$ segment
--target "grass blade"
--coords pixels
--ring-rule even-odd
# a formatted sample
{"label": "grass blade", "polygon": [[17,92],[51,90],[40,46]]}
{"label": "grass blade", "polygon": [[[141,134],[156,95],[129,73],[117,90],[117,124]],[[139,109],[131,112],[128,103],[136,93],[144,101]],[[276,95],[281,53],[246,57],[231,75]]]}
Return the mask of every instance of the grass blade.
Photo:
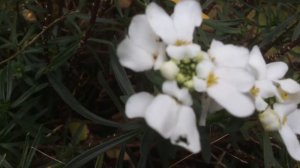
{"label": "grass blade", "polygon": [[115,146],[123,143],[129,140],[138,134],[138,131],[135,130],[127,133],[115,138],[103,143],[88,150],[84,152],[70,161],[65,167],[68,168],[77,168],[81,167],[88,162],[94,158],[98,156],[102,153]]}
{"label": "grass blade", "polygon": [[51,74],[49,74],[48,77],[48,79],[50,83],[54,89],[64,101],[66,103],[70,106],[71,110],[72,109],[79,114],[86,118],[103,125],[114,127],[120,127],[120,124],[117,123],[103,118],[98,116],[94,114],[88,110],[77,101],[72,95],[69,91],[61,82],[62,81],[57,80],[55,76]]}

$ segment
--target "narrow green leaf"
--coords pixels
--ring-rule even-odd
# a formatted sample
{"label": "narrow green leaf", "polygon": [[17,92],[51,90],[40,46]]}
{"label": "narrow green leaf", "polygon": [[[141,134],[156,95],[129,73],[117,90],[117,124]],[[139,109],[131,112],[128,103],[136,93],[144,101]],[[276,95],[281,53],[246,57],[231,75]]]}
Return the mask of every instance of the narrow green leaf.
{"label": "narrow green leaf", "polygon": [[76,100],[65,86],[60,81],[56,79],[55,75],[51,74],[49,74],[48,77],[48,79],[50,83],[54,89],[59,95],[70,107],[72,109],[79,114],[86,118],[90,120],[98,123],[104,125],[114,127],[120,127],[120,124],[117,123],[100,117],[92,113],[84,107]]}
{"label": "narrow green leaf", "polygon": [[40,128],[35,136],[35,138],[31,146],[30,147],[28,155],[27,154],[25,165],[21,168],[30,168],[30,165],[36,152],[37,151],[33,148],[36,148],[38,145],[40,141],[41,137],[41,126]]}
{"label": "narrow green leaf", "polygon": [[7,162],[5,158],[6,158],[6,154],[3,155],[5,156],[1,156],[0,154],[0,167],[9,168],[13,168],[9,162]]}
{"label": "narrow green leaf", "polygon": [[51,67],[51,70],[54,70],[63,64],[71,57],[76,53],[78,47],[79,47],[78,43],[76,43],[72,45],[66,49],[65,49],[58,54],[57,56],[53,57],[49,66]]}
{"label": "narrow green leaf", "polygon": [[26,159],[29,152],[30,147],[29,140],[29,135],[30,137],[29,133],[27,133],[23,149],[23,152],[21,158],[20,163],[18,167],[19,168],[23,168],[26,163]]}
{"label": "narrow green leaf", "polygon": [[[96,19],[96,23],[109,24],[115,24],[113,25],[119,24],[119,23],[112,19],[104,18],[97,17]],[[81,19],[86,20],[90,20],[90,18],[91,16],[87,14],[80,13],[76,13],[75,16]]]}
{"label": "narrow green leaf", "polygon": [[111,55],[111,60],[110,62],[114,73],[117,81],[124,94],[129,95],[131,95],[135,93],[135,92],[131,83],[129,79],[128,80],[128,75],[127,75],[125,70],[120,64],[114,52],[112,52]]}
{"label": "narrow green leaf", "polygon": [[109,41],[95,38],[90,38],[89,37],[88,42],[95,42],[96,43],[108,45],[110,47],[114,47],[113,43],[112,43]]}
{"label": "narrow green leaf", "polygon": [[94,158],[98,156],[104,152],[116,146],[117,145],[124,143],[134,137],[138,134],[138,131],[134,130],[135,131],[132,131],[117,137],[113,139],[107,141],[100,145],[94,147],[86,151],[74,158],[68,163],[67,163],[65,167],[68,168],[77,168],[81,167],[88,162]]}
{"label": "narrow green leaf", "polygon": [[272,148],[268,133],[265,132],[263,135],[263,146],[264,162],[264,167],[267,168],[274,166],[273,161],[275,160],[274,157]]}
{"label": "narrow green leaf", "polygon": [[292,38],[293,41],[299,38],[300,34],[300,20],[299,22],[295,28],[293,33]]}
{"label": "narrow green leaf", "polygon": [[106,92],[114,103],[117,108],[119,112],[121,112],[122,115],[126,118],[124,114],[123,115],[124,110],[119,98],[116,95],[113,90],[109,85],[107,82],[107,81],[104,77],[102,72],[100,71],[99,70],[97,77],[98,81],[105,90]]}
{"label": "narrow green leaf", "polygon": [[147,162],[149,153],[151,148],[151,144],[153,143],[154,139],[155,135],[154,137],[154,132],[149,128],[148,127],[144,134],[142,138],[142,141],[140,150],[141,156],[137,167],[139,168],[143,168],[147,166],[146,164]]}
{"label": "narrow green leaf", "polygon": [[102,168],[104,163],[103,161],[104,159],[104,155],[106,154],[102,153],[104,154],[101,154],[97,157],[96,162],[94,168]]}
{"label": "narrow green leaf", "polygon": [[297,21],[297,19],[296,19],[298,14],[296,14],[291,16],[282,23],[277,26],[274,30],[269,32],[266,36],[267,37],[264,37],[262,41],[259,45],[260,47],[264,47],[268,44],[272,42],[281,35],[282,35],[282,33],[286,32],[286,28],[288,27]]}
{"label": "narrow green leaf", "polygon": [[198,129],[201,136],[200,135],[201,147],[202,150],[201,151],[202,156],[205,161],[205,162],[209,163],[210,162],[211,154],[210,144],[208,131],[206,127],[199,127],[199,129]]}
{"label": "narrow green leaf", "polygon": [[122,145],[118,158],[116,166],[116,168],[123,168],[123,162],[126,149],[126,145]]}
{"label": "narrow green leaf", "polygon": [[18,106],[26,100],[32,95],[37,92],[47,87],[48,85],[48,83],[43,83],[45,84],[41,84],[37,86],[33,86],[21,95],[17,100],[12,103],[11,107],[14,108]]}

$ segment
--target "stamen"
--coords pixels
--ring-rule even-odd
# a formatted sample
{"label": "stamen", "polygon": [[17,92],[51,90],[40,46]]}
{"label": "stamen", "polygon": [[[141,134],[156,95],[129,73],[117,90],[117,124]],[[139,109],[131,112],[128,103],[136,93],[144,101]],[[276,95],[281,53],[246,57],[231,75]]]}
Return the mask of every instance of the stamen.
{"label": "stamen", "polygon": [[218,83],[218,77],[214,75],[216,74],[213,73],[209,73],[207,80],[207,87],[210,87]]}
{"label": "stamen", "polygon": [[253,86],[250,91],[250,94],[254,97],[256,97],[258,94],[260,90],[260,89],[254,86]]}
{"label": "stamen", "polygon": [[175,44],[177,46],[181,46],[190,44],[190,42],[188,42],[181,40],[177,40]]}

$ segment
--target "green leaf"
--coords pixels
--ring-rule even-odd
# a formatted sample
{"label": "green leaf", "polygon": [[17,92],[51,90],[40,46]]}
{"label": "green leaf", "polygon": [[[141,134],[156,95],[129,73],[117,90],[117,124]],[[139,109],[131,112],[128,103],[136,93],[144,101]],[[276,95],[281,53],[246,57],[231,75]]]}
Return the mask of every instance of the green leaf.
{"label": "green leaf", "polygon": [[201,147],[201,152],[202,156],[205,161],[205,162],[209,163],[210,162],[211,154],[210,144],[208,131],[207,129],[209,128],[204,127],[200,126],[202,127],[198,127],[200,128],[198,129],[201,136],[200,135]]}
{"label": "green leaf", "polygon": [[5,158],[6,158],[6,154],[3,155],[5,156],[0,155],[0,167],[9,168],[13,168],[9,162],[7,162]]}
{"label": "green leaf", "polygon": [[148,158],[149,153],[151,148],[151,144],[153,143],[154,139],[155,135],[154,137],[154,132],[149,128],[148,127],[144,134],[142,138],[142,141],[140,149],[141,156],[137,167],[140,168],[146,167],[148,165],[146,165]]}
{"label": "green leaf", "polygon": [[48,77],[48,79],[50,83],[54,89],[59,95],[70,107],[72,109],[79,114],[88,119],[90,119],[90,120],[103,125],[114,127],[120,127],[120,124],[117,123],[103,118],[96,115],[92,113],[84,107],[76,100],[65,86],[58,80],[56,78],[53,74],[49,74]]}
{"label": "green leaf", "polygon": [[271,143],[269,137],[269,135],[266,131],[263,135],[263,146],[264,162],[264,166],[265,168],[274,167],[280,167],[280,165],[279,165],[274,157],[274,156]]}
{"label": "green leaf", "polygon": [[135,92],[131,83],[129,79],[128,80],[128,75],[127,75],[125,70],[120,64],[115,54],[113,53],[111,53],[111,60],[110,62],[117,81],[124,94],[129,95],[131,95],[135,93]]}
{"label": "green leaf", "polygon": [[24,164],[22,167],[23,168],[28,168],[30,167],[30,163],[31,163],[36,152],[37,151],[33,148],[36,148],[38,145],[40,141],[41,137],[41,126],[40,129],[39,128],[37,135],[36,133],[35,138],[31,146],[30,147],[29,152],[26,157]]}
{"label": "green leaf", "polygon": [[85,164],[91,160],[95,158],[104,152],[120,144],[124,143],[134,137],[138,134],[138,131],[134,130],[134,131],[129,132],[113,139],[107,141],[90,149],[86,151],[74,158],[69,162],[67,163],[65,167],[68,168],[77,168],[81,167]]}
{"label": "green leaf", "polygon": [[116,168],[123,168],[123,163],[124,157],[126,150],[126,145],[122,145],[118,158],[116,165]]}
{"label": "green leaf", "polygon": [[259,45],[260,47],[264,47],[268,44],[274,41],[280,36],[282,35],[282,33],[286,32],[286,28],[288,28],[288,27],[296,22],[298,14],[294,14],[296,15],[293,15],[288,18],[282,23],[277,26],[273,31],[268,31],[267,35],[264,37],[262,41]]}
{"label": "green leaf", "polygon": [[16,108],[18,106],[26,100],[35,93],[38,92],[43,89],[47,87],[48,85],[48,83],[43,83],[45,84],[41,84],[37,86],[33,86],[21,95],[17,100],[13,102],[11,106],[12,108]]}
{"label": "green leaf", "polygon": [[300,34],[300,20],[299,22],[295,28],[294,33],[293,31],[292,39],[293,41],[299,38]]}
{"label": "green leaf", "polygon": [[49,65],[51,69],[51,70],[55,70],[56,69],[63,64],[71,57],[76,53],[78,47],[79,47],[78,43],[76,43],[72,45],[66,49],[65,49],[62,51],[52,59],[50,65]]}
{"label": "green leaf", "polygon": [[123,114],[124,110],[119,98],[116,95],[113,90],[109,85],[107,82],[107,81],[104,77],[102,72],[100,71],[99,70],[97,77],[98,81],[105,90],[106,92],[109,96],[115,105],[117,107],[118,111],[122,113],[125,118],[126,118],[124,114]]}

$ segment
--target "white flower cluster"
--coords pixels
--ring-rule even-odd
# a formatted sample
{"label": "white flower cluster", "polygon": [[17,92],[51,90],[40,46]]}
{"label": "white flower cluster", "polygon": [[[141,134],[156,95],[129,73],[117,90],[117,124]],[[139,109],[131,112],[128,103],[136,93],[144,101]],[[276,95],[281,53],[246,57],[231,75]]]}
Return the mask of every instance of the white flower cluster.
{"label": "white flower cluster", "polygon": [[[259,113],[259,119],[266,130],[279,132],[291,156],[300,161],[300,146],[296,134],[300,134],[300,113],[296,106],[300,103],[300,85],[292,79],[282,79],[289,67],[283,62],[266,63],[258,47],[253,47],[251,51],[244,47],[228,44],[213,40],[208,51],[202,51],[198,44],[193,43],[193,35],[195,28],[200,26],[202,21],[200,4],[194,0],[183,0],[176,4],[173,14],[169,15],[159,6],[153,2],[148,5],[145,14],[138,15],[133,18],[129,27],[128,36],[118,45],[117,52],[121,65],[137,72],[152,70],[159,70],[166,80],[162,86],[162,94],[154,95],[144,92],[136,93],[127,100],[125,112],[129,118],[143,117],[148,125],[155,130],[163,137],[170,140],[172,144],[181,146],[194,153],[200,152],[201,148],[195,113],[191,106],[195,100],[192,99],[191,92],[205,94],[212,100],[208,108],[210,112],[224,109],[236,117],[247,117],[253,114],[255,110]],[[207,120],[201,115],[200,120]]]}

